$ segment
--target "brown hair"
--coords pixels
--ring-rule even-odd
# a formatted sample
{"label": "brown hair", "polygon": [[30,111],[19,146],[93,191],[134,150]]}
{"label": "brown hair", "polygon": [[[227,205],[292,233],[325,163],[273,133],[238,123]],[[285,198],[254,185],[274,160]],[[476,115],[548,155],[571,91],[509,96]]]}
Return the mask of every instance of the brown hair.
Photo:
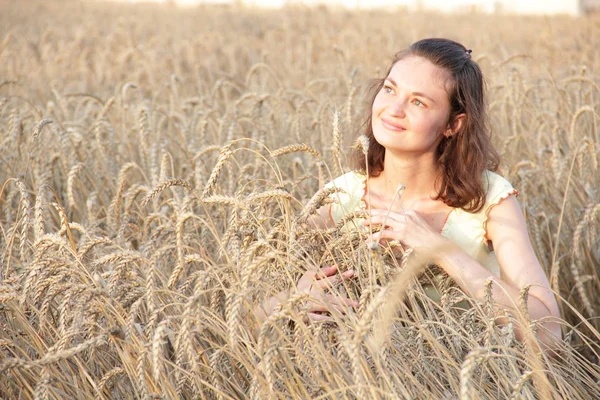
{"label": "brown hair", "polygon": [[[475,212],[480,211],[485,202],[486,191],[483,180],[483,173],[487,169],[495,172],[499,163],[499,155],[491,145],[489,125],[486,112],[484,78],[479,66],[470,56],[471,51],[453,40],[433,38],[421,40],[413,44],[407,49],[396,54],[385,76],[387,77],[395,63],[409,56],[417,56],[425,58],[435,65],[447,71],[451,77],[448,92],[451,108],[448,119],[448,124],[454,123],[457,115],[466,114],[461,128],[452,136],[443,138],[436,149],[437,162],[441,165],[441,173],[436,182],[438,189],[436,200],[440,199],[449,206]],[[369,139],[369,147],[366,159],[361,150],[356,150],[353,155],[353,167],[363,171],[367,171],[367,161],[369,176],[378,176],[384,169],[385,148],[375,140],[372,128],[372,108],[376,95],[383,88],[384,79],[377,79],[371,87],[370,107],[364,126],[363,134]]]}

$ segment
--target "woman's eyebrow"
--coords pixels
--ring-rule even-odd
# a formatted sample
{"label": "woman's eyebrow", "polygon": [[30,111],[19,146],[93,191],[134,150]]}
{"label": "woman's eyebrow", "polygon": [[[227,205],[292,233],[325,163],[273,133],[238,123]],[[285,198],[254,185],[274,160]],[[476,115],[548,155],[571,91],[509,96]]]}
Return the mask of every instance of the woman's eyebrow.
{"label": "woman's eyebrow", "polygon": [[[414,92],[410,93],[414,96],[421,97],[423,97],[429,100],[430,102],[435,103],[437,103],[432,98],[421,92]],[[384,80],[390,82],[394,87],[398,87],[398,86],[394,80],[392,78],[388,77]]]}

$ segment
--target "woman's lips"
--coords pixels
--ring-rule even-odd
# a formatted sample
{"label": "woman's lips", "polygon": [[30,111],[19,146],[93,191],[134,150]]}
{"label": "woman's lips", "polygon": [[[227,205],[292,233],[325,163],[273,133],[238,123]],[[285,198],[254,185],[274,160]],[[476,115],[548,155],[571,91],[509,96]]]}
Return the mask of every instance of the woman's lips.
{"label": "woman's lips", "polygon": [[394,131],[402,131],[406,129],[401,126],[396,124],[388,120],[382,118],[381,121],[382,124],[386,129]]}

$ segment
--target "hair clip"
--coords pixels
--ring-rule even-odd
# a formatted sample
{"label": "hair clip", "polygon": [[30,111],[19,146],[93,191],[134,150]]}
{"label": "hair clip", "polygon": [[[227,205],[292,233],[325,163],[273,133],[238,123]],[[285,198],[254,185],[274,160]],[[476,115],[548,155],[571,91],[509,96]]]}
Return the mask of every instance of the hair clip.
{"label": "hair clip", "polygon": [[472,51],[471,49],[467,49],[466,52],[467,57],[469,57],[470,59]]}

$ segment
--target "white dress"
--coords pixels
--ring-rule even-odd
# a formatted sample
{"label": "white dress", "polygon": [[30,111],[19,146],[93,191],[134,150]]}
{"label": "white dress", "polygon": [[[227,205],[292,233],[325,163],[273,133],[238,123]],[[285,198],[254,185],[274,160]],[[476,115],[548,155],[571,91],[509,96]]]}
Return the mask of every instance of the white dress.
{"label": "white dress", "polygon": [[[459,246],[468,254],[495,275],[499,277],[499,266],[494,253],[490,248],[486,230],[486,224],[490,210],[505,198],[519,193],[506,179],[495,173],[485,170],[484,175],[484,181],[487,185],[486,190],[486,198],[484,206],[479,212],[472,213],[456,207],[450,211],[440,233],[445,237],[451,240]],[[334,193],[330,196],[334,201],[330,207],[330,215],[336,224],[346,215],[360,209],[366,209],[365,195],[366,191],[366,175],[353,171],[340,176],[327,184],[325,188],[336,187],[344,191]]]}

